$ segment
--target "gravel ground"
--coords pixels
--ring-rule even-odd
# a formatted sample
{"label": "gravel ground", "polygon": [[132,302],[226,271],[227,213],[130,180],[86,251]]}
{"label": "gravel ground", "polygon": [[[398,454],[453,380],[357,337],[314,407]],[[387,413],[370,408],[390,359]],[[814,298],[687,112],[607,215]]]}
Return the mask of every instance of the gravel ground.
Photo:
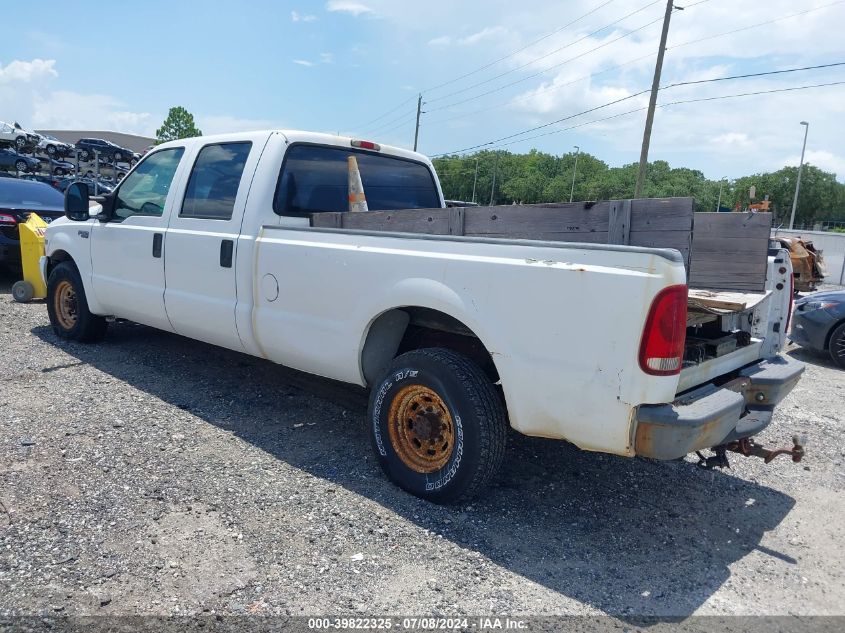
{"label": "gravel ground", "polygon": [[691,461],[662,463],[581,452],[562,442],[510,436],[504,471],[484,497],[462,507],[436,507],[406,495],[382,478],[361,425],[366,402],[362,391],[293,372],[256,359],[136,325],[115,325],[103,343],[93,346],[61,342],[50,332],[44,303],[14,304],[8,275],[0,281],[0,379],[0,614],[369,614],[592,614],[682,616],[693,614],[845,614],[845,442],[845,374],[825,358],[796,349],[789,353],[807,363],[807,372],[759,440],[784,445],[797,429],[808,433],[808,456],[800,466],[782,458],[767,466],[757,459],[732,458],[730,471],[703,471]]}

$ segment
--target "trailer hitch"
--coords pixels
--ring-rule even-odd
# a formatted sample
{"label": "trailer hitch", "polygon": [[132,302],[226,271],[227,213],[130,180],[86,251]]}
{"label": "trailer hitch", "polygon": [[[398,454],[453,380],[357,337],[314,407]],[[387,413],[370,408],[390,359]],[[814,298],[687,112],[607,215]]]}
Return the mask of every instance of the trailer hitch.
{"label": "trailer hitch", "polygon": [[752,456],[759,457],[764,459],[764,463],[768,464],[780,455],[790,455],[794,463],[800,463],[805,454],[805,448],[806,438],[795,434],[792,439],[793,443],[793,448],[767,449],[761,445],[754,442],[752,438],[743,438],[725,445],[726,450],[738,453],[744,456]]}
{"label": "trailer hitch", "polygon": [[715,455],[707,457],[703,456],[700,451],[695,451],[699,459],[698,465],[706,469],[721,468],[730,468],[726,452],[731,451],[747,457],[754,456],[764,459],[764,463],[768,464],[780,455],[790,455],[794,463],[801,462],[805,454],[806,437],[799,435],[794,435],[792,439],[793,443],[793,448],[767,449],[750,438],[744,438],[722,445],[713,448]]}

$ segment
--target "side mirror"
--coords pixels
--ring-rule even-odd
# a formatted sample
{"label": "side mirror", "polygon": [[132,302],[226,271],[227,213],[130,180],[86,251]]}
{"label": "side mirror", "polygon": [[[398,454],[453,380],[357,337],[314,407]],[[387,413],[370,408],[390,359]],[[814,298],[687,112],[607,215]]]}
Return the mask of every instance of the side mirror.
{"label": "side mirror", "polygon": [[85,221],[89,219],[89,192],[87,187],[84,183],[78,182],[74,182],[69,185],[65,192],[64,206],[65,212],[65,216],[72,221]]}

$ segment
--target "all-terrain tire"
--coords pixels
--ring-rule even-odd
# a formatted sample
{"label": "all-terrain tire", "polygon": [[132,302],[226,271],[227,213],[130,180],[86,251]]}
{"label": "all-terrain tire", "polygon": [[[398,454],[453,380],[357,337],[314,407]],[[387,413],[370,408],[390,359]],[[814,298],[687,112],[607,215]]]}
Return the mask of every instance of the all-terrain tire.
{"label": "all-terrain tire", "polygon": [[374,385],[370,395],[367,424],[371,442],[381,468],[392,481],[411,494],[436,503],[452,503],[468,499],[478,494],[495,476],[502,464],[508,424],[504,405],[489,377],[469,358],[447,349],[428,348],[408,352],[397,357],[384,377]]}
{"label": "all-terrain tire", "polygon": [[47,306],[49,319],[55,333],[62,338],[83,342],[94,342],[102,339],[106,332],[108,324],[104,318],[90,312],[81,278],[76,266],[71,262],[66,261],[58,264],[50,273],[47,286]]}

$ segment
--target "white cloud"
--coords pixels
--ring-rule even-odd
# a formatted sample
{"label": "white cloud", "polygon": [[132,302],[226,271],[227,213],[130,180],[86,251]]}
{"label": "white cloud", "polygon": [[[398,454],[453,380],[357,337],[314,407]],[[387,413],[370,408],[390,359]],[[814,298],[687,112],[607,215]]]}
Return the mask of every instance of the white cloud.
{"label": "white cloud", "polygon": [[336,12],[347,13],[357,17],[360,15],[373,13],[373,9],[366,5],[352,0],[329,0],[326,5],[326,10],[330,12]]}
{"label": "white cloud", "polygon": [[[839,181],[842,181],[845,176],[845,156],[841,156],[825,150],[808,150],[805,153],[805,164],[809,163],[823,170],[832,172],[836,174]],[[800,154],[796,154],[785,157],[780,163],[782,165],[791,165],[798,166],[800,159]]]}
{"label": "white cloud", "polygon": [[240,132],[271,129],[281,129],[284,127],[278,120],[243,118],[226,115],[199,115],[195,117],[197,126],[201,129],[204,135],[219,134],[233,132]]}
{"label": "white cloud", "polygon": [[328,52],[324,52],[320,54],[320,56],[321,62],[325,64],[329,64],[333,63],[334,59],[334,57],[332,53]]}
{"label": "white cloud", "polygon": [[432,39],[428,41],[428,45],[434,47],[443,47],[449,45],[451,42],[451,38],[445,35],[444,36],[440,36]]}
{"label": "white cloud", "polygon": [[473,45],[481,41],[497,37],[506,32],[506,28],[499,26],[494,27],[486,27],[480,31],[458,39],[458,43],[462,45]]}
{"label": "white cloud", "polygon": [[302,66],[311,67],[315,65],[315,63],[307,60],[299,59],[296,59],[292,60],[294,64],[297,64]]}
{"label": "white cloud", "polygon": [[15,60],[4,66],[0,65],[0,83],[21,82],[31,82],[37,79],[57,77],[58,74],[54,67],[57,60],[34,59],[31,61],[25,61]]}
{"label": "white cloud", "polygon": [[315,21],[318,19],[316,15],[310,14],[300,14],[296,11],[294,9],[291,13],[291,18],[292,22],[310,22]]}
{"label": "white cloud", "polygon": [[112,96],[100,94],[82,94],[70,91],[54,91],[44,95],[35,95],[32,104],[31,126],[35,128],[62,129],[103,129],[145,135],[151,135],[156,127],[154,118],[148,112],[134,112],[127,109],[125,104]]}

